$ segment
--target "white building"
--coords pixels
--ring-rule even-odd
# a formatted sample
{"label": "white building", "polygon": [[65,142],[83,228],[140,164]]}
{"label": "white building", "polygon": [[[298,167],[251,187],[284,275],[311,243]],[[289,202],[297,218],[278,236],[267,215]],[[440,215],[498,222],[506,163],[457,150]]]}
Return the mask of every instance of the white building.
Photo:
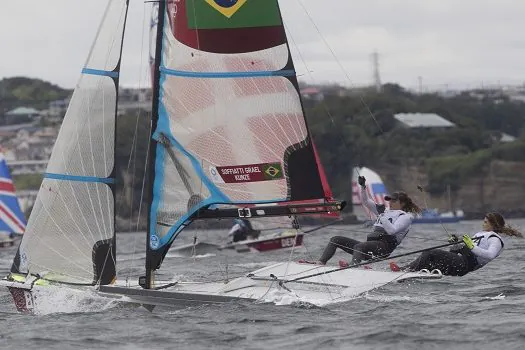
{"label": "white building", "polygon": [[453,127],[457,126],[453,123],[434,113],[399,113],[394,115],[394,118],[404,126],[410,128],[447,128]]}

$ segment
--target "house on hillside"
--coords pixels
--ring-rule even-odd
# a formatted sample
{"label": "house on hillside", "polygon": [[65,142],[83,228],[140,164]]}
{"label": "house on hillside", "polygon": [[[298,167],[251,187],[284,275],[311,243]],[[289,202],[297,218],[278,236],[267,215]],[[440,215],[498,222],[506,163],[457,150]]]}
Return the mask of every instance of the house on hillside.
{"label": "house on hillside", "polygon": [[38,119],[41,115],[40,111],[33,108],[25,107],[19,107],[5,113],[3,120],[2,119],[1,124],[6,125],[21,124],[31,122]]}
{"label": "house on hillside", "polygon": [[70,97],[65,99],[56,100],[49,102],[48,108],[47,115],[52,118],[60,118],[60,119],[64,117],[70,102]]}
{"label": "house on hillside", "polygon": [[324,95],[320,89],[316,87],[305,87],[300,90],[300,93],[304,100],[322,101],[324,99]]}
{"label": "house on hillside", "polygon": [[394,115],[394,117],[400,126],[408,128],[432,128],[443,129],[456,127],[455,124],[440,116],[434,113],[399,113]]}
{"label": "house on hillside", "polygon": [[[13,159],[18,161],[23,160],[46,160],[50,157],[52,149],[58,133],[59,128],[49,127],[44,128],[40,127],[36,127],[32,125],[28,125],[27,127],[14,130],[9,130],[9,135],[1,138],[3,148],[9,151],[13,154]],[[0,130],[0,135],[2,135],[2,129],[7,128],[3,126]]]}
{"label": "house on hillside", "polygon": [[133,110],[151,111],[152,95],[152,89],[148,88],[120,88],[119,93],[118,114],[120,115],[124,114],[128,111]]}
{"label": "house on hillside", "polygon": [[517,138],[513,136],[503,132],[496,131],[492,131],[491,134],[492,142],[495,143],[508,143],[513,142],[517,140]]}
{"label": "house on hillside", "polygon": [[3,146],[7,139],[8,140],[14,139],[20,130],[28,130],[32,132],[37,129],[34,122],[30,123],[27,123],[10,125],[0,126],[0,141]]}

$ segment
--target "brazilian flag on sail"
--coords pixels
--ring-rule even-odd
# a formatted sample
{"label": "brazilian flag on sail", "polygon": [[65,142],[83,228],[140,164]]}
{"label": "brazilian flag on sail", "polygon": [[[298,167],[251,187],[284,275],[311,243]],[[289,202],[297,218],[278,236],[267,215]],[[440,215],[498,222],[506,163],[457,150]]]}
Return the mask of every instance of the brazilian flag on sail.
{"label": "brazilian flag on sail", "polygon": [[281,18],[277,0],[194,0],[192,1],[186,1],[186,13],[188,21],[188,28],[193,29],[227,29],[257,27],[281,26]]}

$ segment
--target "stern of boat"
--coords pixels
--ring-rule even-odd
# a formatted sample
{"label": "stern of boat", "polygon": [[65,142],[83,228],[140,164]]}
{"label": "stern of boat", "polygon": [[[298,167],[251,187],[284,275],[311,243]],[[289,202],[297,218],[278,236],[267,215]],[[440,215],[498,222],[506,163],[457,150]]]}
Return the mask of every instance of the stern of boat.
{"label": "stern of boat", "polygon": [[7,287],[12,296],[13,300],[18,312],[25,313],[32,313],[34,309],[34,304],[33,295],[31,291],[26,289],[14,287]]}
{"label": "stern of boat", "polygon": [[34,310],[34,298],[32,290],[34,284],[37,279],[33,277],[26,278],[25,276],[16,274],[12,274],[7,277],[1,280],[0,281],[0,286],[6,287],[10,293],[12,297],[17,310],[23,313],[32,313]]}

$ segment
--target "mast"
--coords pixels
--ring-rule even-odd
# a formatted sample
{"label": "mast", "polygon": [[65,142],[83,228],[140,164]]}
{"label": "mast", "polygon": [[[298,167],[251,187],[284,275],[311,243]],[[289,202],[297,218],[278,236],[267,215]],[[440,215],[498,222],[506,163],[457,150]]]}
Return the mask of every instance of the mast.
{"label": "mast", "polygon": [[155,57],[153,69],[152,104],[152,112],[151,119],[149,153],[147,177],[148,175],[148,188],[149,196],[147,222],[146,247],[146,257],[145,268],[146,270],[145,281],[138,281],[145,289],[150,289],[154,283],[154,274],[155,266],[151,266],[151,260],[147,258],[151,253],[150,240],[151,220],[152,222],[151,211],[153,196],[153,192],[155,173],[155,162],[156,146],[157,142],[152,137],[154,132],[157,128],[160,86],[159,82],[160,78],[160,67],[162,51],[162,44],[164,21],[164,16],[166,9],[166,2],[162,0],[158,1],[158,10],[157,27],[155,53]]}

